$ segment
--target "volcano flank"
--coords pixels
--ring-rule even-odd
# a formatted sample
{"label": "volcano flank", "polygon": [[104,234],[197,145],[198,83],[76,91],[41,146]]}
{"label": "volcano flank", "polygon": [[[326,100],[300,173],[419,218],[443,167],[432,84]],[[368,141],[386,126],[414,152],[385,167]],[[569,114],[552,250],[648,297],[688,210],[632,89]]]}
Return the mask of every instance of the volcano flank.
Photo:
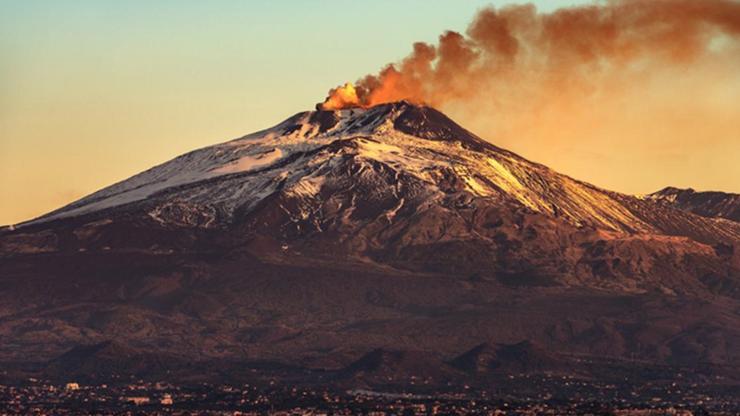
{"label": "volcano flank", "polygon": [[433,108],[401,101],[369,107],[299,113],[269,129],[187,153],[36,219],[0,231],[0,357],[20,377],[36,374],[62,378],[84,367],[99,378],[128,373],[144,377],[279,377],[297,382],[328,382],[352,385],[399,383],[419,374],[433,384],[485,382],[512,373],[572,372],[602,379],[622,374],[614,368],[645,367],[644,378],[688,368],[733,379],[740,357],[740,223],[728,218],[701,216],[662,201],[608,191],[567,176],[483,140]]}

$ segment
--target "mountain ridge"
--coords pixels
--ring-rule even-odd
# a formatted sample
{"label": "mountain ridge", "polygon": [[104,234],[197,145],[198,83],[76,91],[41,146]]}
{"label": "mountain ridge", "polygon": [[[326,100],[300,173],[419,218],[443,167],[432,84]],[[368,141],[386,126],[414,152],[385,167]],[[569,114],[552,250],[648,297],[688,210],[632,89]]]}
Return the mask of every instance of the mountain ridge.
{"label": "mountain ridge", "polygon": [[740,222],[740,194],[736,194],[718,191],[697,191],[691,188],[684,189],[673,187],[667,187],[659,191],[647,195],[647,198],[678,209],[706,217],[724,219]]}
{"label": "mountain ridge", "polygon": [[[362,141],[362,135],[375,135],[375,143],[394,144],[393,135],[403,134],[432,141],[458,143],[465,151],[484,155],[483,164],[477,163],[478,172],[463,168],[464,172],[452,172],[474,194],[485,196],[496,193],[508,195],[527,208],[550,215],[563,215],[576,225],[586,224],[615,231],[667,233],[623,205],[621,200],[633,198],[627,195],[611,192],[557,173],[547,167],[495,146],[464,129],[433,108],[416,106],[406,102],[399,102],[366,109],[331,111],[301,112],[270,128],[221,144],[192,151],[90,195],[35,220],[19,224],[17,228],[62,217],[113,207],[153,197],[155,193],[238,175],[250,176],[289,165],[308,154],[319,152],[327,146],[342,146],[344,140],[352,141],[359,148],[358,156],[388,163],[376,154],[398,152],[402,149],[377,145]],[[465,167],[470,161],[452,157],[433,160],[442,152],[454,153],[455,149],[430,147],[425,168],[435,167],[434,163],[453,167],[459,163]],[[740,236],[740,227],[712,227],[711,222],[701,222],[699,228],[710,228],[712,232],[700,238],[706,241],[712,240],[711,234]],[[258,186],[269,187],[273,192],[278,188],[262,181]],[[630,205],[640,205],[641,201],[631,200]],[[246,195],[252,199],[259,199],[261,195]],[[412,145],[424,148],[424,143]],[[400,157],[400,162],[412,159]],[[296,177],[288,179],[295,181],[302,178]],[[255,141],[264,144],[255,146]]]}

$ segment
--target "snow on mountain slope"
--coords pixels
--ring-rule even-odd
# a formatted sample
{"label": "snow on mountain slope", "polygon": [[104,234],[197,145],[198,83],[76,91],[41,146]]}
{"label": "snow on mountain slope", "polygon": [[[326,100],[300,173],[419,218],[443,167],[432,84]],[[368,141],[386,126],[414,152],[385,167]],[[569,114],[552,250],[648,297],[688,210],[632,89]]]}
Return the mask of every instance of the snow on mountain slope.
{"label": "snow on mountain slope", "polygon": [[[370,108],[300,113],[271,128],[224,143],[190,152],[82,199],[25,225],[35,224],[117,208],[145,204],[151,217],[162,223],[168,222],[163,212],[174,210],[208,218],[196,222],[199,226],[229,224],[236,211],[247,212],[267,197],[279,192],[302,199],[307,211],[310,199],[318,196],[325,187],[339,190],[343,186],[353,187],[354,176],[377,181],[373,174],[394,173],[392,200],[383,215],[390,220],[403,208],[417,211],[438,203],[453,193],[459,193],[462,198],[495,201],[517,205],[526,210],[562,219],[577,227],[587,226],[619,233],[662,233],[666,228],[651,220],[652,202],[606,191],[566,176],[486,142],[464,129],[435,109],[399,102]],[[367,192],[383,194],[388,183],[371,184]],[[740,228],[721,231],[730,238],[740,237]],[[697,226],[712,228],[712,221],[705,221]],[[683,221],[685,216],[677,215],[677,220]],[[309,216],[308,211],[296,215]]]}

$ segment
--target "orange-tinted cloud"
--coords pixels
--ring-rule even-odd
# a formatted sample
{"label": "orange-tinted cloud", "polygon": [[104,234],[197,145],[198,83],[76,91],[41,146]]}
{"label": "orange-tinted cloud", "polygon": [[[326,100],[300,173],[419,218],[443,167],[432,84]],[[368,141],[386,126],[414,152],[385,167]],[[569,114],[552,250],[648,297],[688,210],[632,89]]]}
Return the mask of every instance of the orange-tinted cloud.
{"label": "orange-tinted cloud", "polygon": [[347,106],[367,106],[404,99],[443,106],[450,100],[469,99],[479,93],[482,86],[508,81],[511,75],[547,77],[552,82],[566,85],[584,78],[591,78],[594,72],[615,71],[646,63],[683,64],[692,62],[707,52],[717,36],[724,35],[736,39],[740,34],[740,3],[729,0],[621,0],[602,4],[561,9],[551,13],[538,13],[534,5],[515,5],[500,9],[488,8],[478,12],[465,35],[449,31],[441,35],[437,45],[415,43],[413,53],[399,63],[387,65],[378,75],[369,75],[356,83],[357,99],[348,101],[341,98],[342,88],[331,90],[327,107],[344,101]]}

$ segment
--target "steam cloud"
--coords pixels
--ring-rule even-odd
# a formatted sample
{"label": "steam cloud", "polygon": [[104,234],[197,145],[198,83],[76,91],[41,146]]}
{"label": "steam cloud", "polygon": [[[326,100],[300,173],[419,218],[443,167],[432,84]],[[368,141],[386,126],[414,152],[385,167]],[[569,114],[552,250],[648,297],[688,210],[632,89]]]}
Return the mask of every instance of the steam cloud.
{"label": "steam cloud", "polygon": [[411,54],[399,63],[389,64],[376,75],[367,75],[354,85],[348,84],[331,90],[323,107],[329,109],[353,106],[369,106],[403,99],[439,106],[458,100],[468,100],[477,96],[483,89],[535,77],[557,87],[582,86],[579,82],[609,71],[615,72],[658,62],[665,64],[688,64],[710,51],[712,47],[723,41],[736,40],[740,33],[740,3],[729,0],[621,0],[595,5],[562,9],[548,14],[538,13],[533,5],[512,5],[501,9],[487,8],[478,13],[465,34],[449,31],[440,36],[438,45],[415,43]]}
{"label": "steam cloud", "polygon": [[[630,192],[648,192],[669,184],[740,191],[740,183],[726,178],[740,176],[740,168],[727,167],[740,155],[740,134],[738,130],[740,91],[740,2],[729,0],[614,0],[542,13],[531,4],[481,9],[463,34],[451,31],[441,34],[437,44],[415,43],[409,56],[355,82],[333,89],[320,108],[333,109],[357,106],[364,107],[403,99],[440,108],[471,129],[497,143],[560,170],[610,188]],[[625,163],[646,165],[639,174],[624,167]],[[691,170],[702,169],[702,176]]]}

